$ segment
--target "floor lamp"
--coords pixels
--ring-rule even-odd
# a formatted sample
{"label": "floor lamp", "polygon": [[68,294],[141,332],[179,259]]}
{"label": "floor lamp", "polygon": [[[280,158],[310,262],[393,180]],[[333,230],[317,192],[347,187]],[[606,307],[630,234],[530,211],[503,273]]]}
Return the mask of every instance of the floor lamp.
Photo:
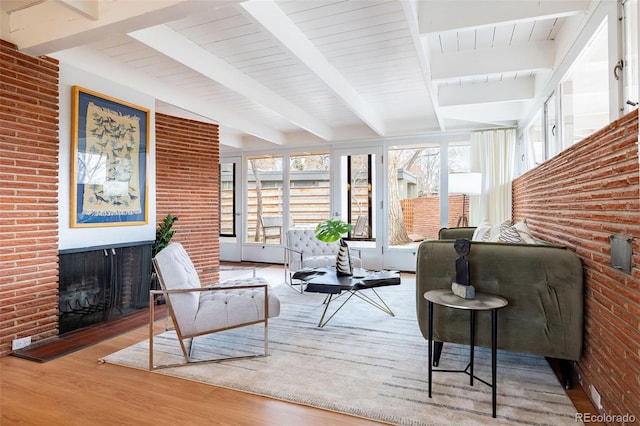
{"label": "floor lamp", "polygon": [[452,173],[448,175],[448,188],[449,194],[462,194],[463,198],[462,214],[458,218],[456,227],[465,227],[469,226],[469,221],[466,212],[466,203],[468,195],[476,195],[481,193],[481,180],[482,176],[481,173],[473,172],[466,172],[462,173]]}

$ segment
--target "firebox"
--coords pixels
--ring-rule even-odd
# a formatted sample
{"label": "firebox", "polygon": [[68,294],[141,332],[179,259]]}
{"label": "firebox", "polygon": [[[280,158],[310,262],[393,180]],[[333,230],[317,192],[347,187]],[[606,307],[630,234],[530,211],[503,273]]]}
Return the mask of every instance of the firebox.
{"label": "firebox", "polygon": [[152,241],[119,246],[108,246],[92,247],[79,250],[67,250],[59,252],[59,303],[58,307],[59,335],[128,315],[134,312],[148,307],[151,272]]}

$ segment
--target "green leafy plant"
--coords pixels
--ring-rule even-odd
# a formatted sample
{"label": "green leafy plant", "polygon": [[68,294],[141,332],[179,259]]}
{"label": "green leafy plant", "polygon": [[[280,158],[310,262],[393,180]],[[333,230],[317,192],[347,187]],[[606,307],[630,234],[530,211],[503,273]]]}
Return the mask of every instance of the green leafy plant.
{"label": "green leafy plant", "polygon": [[[159,223],[156,229],[156,235],[154,243],[152,247],[152,257],[154,257],[163,249],[167,246],[174,235],[176,231],[171,229],[178,217],[169,213],[160,224]],[[152,266],[150,281],[150,289],[159,289],[157,275]],[[161,295],[155,298],[155,304],[165,304],[165,297]]]}
{"label": "green leafy plant", "polygon": [[178,217],[172,214],[168,214],[161,223],[159,223],[156,229],[156,235],[154,243],[152,250],[152,256],[155,257],[157,253],[158,253],[167,246],[174,235],[176,231],[171,229],[178,218]]}
{"label": "green leafy plant", "polygon": [[341,236],[347,233],[353,229],[353,225],[345,222],[340,219],[336,218],[331,218],[327,220],[318,224],[315,229],[315,234],[317,238],[321,241],[326,242],[333,242],[337,241],[343,237]]}

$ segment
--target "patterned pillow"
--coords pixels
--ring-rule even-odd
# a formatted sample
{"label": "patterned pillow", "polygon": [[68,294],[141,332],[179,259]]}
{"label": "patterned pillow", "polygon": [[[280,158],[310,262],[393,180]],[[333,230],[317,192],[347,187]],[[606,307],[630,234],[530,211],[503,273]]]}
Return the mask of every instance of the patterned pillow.
{"label": "patterned pillow", "polygon": [[520,235],[515,227],[505,223],[501,225],[500,233],[498,239],[499,242],[511,244],[520,243],[524,242],[520,236]]}
{"label": "patterned pillow", "polygon": [[481,238],[481,241],[490,242],[496,242],[498,237],[500,233],[500,228],[502,224],[498,224],[490,227]]}
{"label": "patterned pillow", "polygon": [[511,226],[512,224],[511,220],[507,220],[502,223],[497,225],[492,226],[490,232],[487,233],[483,239],[483,241],[494,242],[500,242],[500,236],[503,230]]}

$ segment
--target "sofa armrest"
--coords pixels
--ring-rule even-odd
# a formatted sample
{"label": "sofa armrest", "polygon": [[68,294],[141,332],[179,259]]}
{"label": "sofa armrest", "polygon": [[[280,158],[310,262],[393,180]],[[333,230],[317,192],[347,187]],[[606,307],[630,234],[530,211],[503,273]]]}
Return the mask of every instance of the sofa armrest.
{"label": "sofa armrest", "polygon": [[438,237],[439,240],[453,240],[462,238],[466,238],[471,240],[476,227],[456,227],[452,228],[442,228],[439,230]]}

